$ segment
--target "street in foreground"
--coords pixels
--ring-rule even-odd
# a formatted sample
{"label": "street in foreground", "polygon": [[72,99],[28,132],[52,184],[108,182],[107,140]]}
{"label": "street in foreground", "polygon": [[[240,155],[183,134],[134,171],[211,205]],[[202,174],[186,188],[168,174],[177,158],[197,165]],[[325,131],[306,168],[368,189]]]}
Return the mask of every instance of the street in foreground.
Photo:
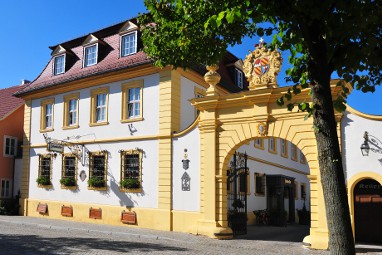
{"label": "street in foreground", "polygon": [[[226,240],[214,240],[204,237],[180,233],[148,230],[131,227],[118,227],[96,224],[91,224],[66,221],[27,217],[18,217],[0,216],[0,254],[26,254],[30,255],[39,254],[121,254],[125,253],[136,254],[251,254],[328,254],[328,251],[317,251],[304,248],[300,242],[274,241],[265,241],[244,239]],[[359,251],[376,254],[382,250],[377,248],[372,249],[368,248]]]}

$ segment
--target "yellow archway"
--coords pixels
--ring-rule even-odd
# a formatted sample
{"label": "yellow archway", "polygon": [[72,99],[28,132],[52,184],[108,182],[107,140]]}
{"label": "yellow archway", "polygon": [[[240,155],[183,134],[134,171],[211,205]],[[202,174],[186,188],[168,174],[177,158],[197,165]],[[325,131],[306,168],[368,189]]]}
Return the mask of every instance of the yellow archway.
{"label": "yellow archway", "polygon": [[[228,226],[227,219],[226,188],[226,173],[228,162],[235,150],[247,141],[259,137],[273,136],[286,139],[297,145],[306,157],[310,170],[311,212],[311,223],[310,236],[304,239],[310,243],[312,248],[323,249],[328,248],[328,233],[322,187],[320,181],[320,176],[317,157],[317,147],[313,127],[312,118],[304,120],[305,113],[288,111],[285,107],[279,107],[276,103],[277,98],[288,91],[288,87],[278,88],[260,88],[235,94],[219,95],[211,85],[206,97],[192,100],[192,104],[200,111],[200,120],[199,124],[201,144],[201,206],[200,210],[203,217],[198,223],[198,233],[217,238],[232,238],[232,233]],[[297,101],[311,102],[307,89],[293,99]],[[335,99],[339,89],[335,85],[337,81],[332,81],[332,94]],[[337,121],[341,119],[341,114],[337,114]],[[340,133],[338,128],[338,137]]]}

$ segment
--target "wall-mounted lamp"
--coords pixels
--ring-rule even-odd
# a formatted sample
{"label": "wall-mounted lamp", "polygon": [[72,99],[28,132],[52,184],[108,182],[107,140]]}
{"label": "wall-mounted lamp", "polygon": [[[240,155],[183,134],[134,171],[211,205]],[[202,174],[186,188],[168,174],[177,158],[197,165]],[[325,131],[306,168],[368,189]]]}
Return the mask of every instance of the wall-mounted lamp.
{"label": "wall-mounted lamp", "polygon": [[364,156],[368,156],[369,154],[370,147],[369,144],[368,133],[366,130],[364,134],[363,138],[364,136],[364,141],[360,148],[361,150],[362,155]]}

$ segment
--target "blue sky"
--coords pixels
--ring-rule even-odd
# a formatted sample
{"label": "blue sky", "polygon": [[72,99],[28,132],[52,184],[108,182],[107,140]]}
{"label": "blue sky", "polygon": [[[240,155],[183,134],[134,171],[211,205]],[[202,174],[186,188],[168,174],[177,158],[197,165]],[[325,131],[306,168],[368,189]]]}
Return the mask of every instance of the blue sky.
{"label": "blue sky", "polygon": [[[88,34],[94,31],[134,17],[146,11],[142,0],[113,0],[109,1],[99,0],[77,0],[55,1],[38,0],[34,1],[26,0],[19,0],[15,1],[5,0],[0,2],[0,89],[20,84],[21,79],[34,80],[44,68],[51,56],[51,51],[48,47]],[[377,92],[365,94],[354,90],[348,99],[349,105],[362,112],[373,114],[382,114],[382,108],[379,103],[382,99],[382,88],[377,86]],[[249,50],[253,50],[254,44],[258,42],[259,38],[245,38],[242,44],[228,48],[231,52],[240,58],[244,59]],[[279,82],[280,86],[286,85],[280,72]],[[285,62],[287,58],[283,53]]]}

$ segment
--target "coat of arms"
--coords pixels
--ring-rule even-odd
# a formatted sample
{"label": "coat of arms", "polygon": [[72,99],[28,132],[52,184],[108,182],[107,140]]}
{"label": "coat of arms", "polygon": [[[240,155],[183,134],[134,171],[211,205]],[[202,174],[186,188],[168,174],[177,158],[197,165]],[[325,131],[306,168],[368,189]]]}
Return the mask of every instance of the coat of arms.
{"label": "coat of arms", "polygon": [[252,90],[258,88],[277,87],[277,75],[280,71],[281,65],[282,60],[280,52],[277,50],[272,51],[268,50],[264,44],[262,37],[260,40],[260,44],[256,45],[255,51],[249,53],[244,60],[243,71],[249,82],[249,89]]}

